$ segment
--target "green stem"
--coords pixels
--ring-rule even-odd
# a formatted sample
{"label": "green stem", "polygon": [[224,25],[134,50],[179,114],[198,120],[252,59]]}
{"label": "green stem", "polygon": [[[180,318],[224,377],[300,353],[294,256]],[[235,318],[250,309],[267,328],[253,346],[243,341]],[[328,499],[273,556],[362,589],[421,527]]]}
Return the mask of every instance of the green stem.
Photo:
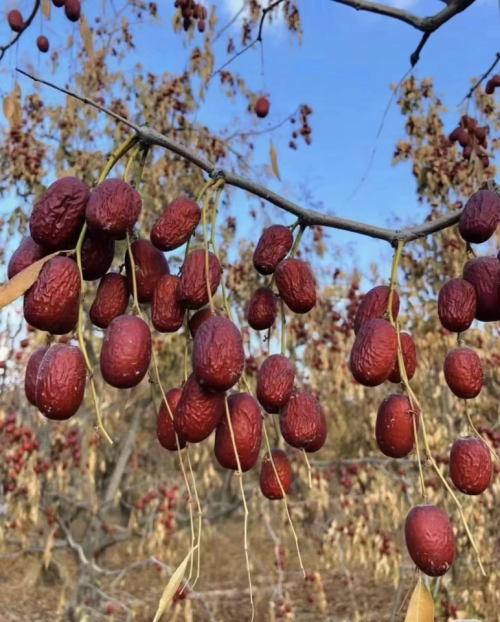
{"label": "green stem", "polygon": [[300,229],[294,241],[294,243],[290,252],[289,257],[289,258],[293,258],[294,257],[296,253],[302,237],[304,232],[306,228],[306,225],[301,224]]}
{"label": "green stem", "polygon": [[281,354],[285,357],[286,347],[286,319],[285,308],[283,299],[280,298],[280,310],[282,327],[281,328]]}
{"label": "green stem", "polygon": [[403,240],[399,240],[396,249],[394,253],[391,270],[391,274],[390,291],[388,303],[388,312],[390,323],[395,327],[395,319],[393,316],[393,302],[394,294],[397,284],[397,272],[404,244]]}

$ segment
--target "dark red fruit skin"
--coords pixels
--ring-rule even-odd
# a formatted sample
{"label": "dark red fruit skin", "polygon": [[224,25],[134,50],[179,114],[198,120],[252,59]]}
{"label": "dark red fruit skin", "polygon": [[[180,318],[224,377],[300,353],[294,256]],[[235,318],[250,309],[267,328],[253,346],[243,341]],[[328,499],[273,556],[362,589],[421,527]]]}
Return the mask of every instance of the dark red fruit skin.
{"label": "dark red fruit skin", "polygon": [[124,314],[127,308],[130,296],[126,279],[122,274],[110,273],[104,276],[99,284],[96,296],[90,310],[90,318],[93,324],[102,329],[106,329],[114,319]]}
{"label": "dark red fruit skin", "polygon": [[8,279],[12,278],[17,274],[34,263],[47,255],[48,251],[34,241],[30,236],[26,236],[22,241],[18,248],[14,252],[8,264]]}
{"label": "dark red fruit skin", "polygon": [[36,384],[38,372],[42,361],[49,348],[41,347],[34,351],[31,355],[27,364],[25,374],[25,392],[27,400],[33,405],[36,406]]}
{"label": "dark red fruit skin", "polygon": [[291,249],[293,244],[293,235],[290,229],[282,225],[272,225],[264,230],[259,240],[253,256],[253,264],[255,269],[262,275],[273,274],[280,262],[284,259]]}
{"label": "dark red fruit skin", "polygon": [[467,262],[464,268],[463,278],[467,281],[472,284],[475,290],[477,300],[475,318],[481,321],[487,322],[500,320],[500,261],[494,257],[478,257]]}
{"label": "dark red fruit skin", "polygon": [[464,240],[470,243],[482,243],[491,238],[495,231],[500,219],[500,199],[492,190],[484,189],[476,192],[470,197],[466,204],[460,219],[459,228],[459,233]]}
{"label": "dark red fruit skin", "polygon": [[290,397],[280,412],[279,422],[281,433],[284,439],[289,445],[298,449],[304,449],[307,451],[311,446],[316,451],[322,447],[326,439],[326,421],[324,412],[318,400],[310,393],[304,390],[296,390],[292,392]]}
{"label": "dark red fruit skin", "polygon": [[468,329],[475,317],[477,301],[475,290],[472,284],[461,278],[456,278],[449,281],[441,288],[438,298],[438,312],[440,321],[443,327],[449,331],[459,333]]}
{"label": "dark red fruit skin", "polygon": [[85,212],[90,196],[90,191],[80,180],[74,177],[65,177],[51,184],[34,208],[30,220],[30,232],[34,241],[52,251],[69,249],[73,248],[83,226],[85,218]]}
{"label": "dark red fruit skin", "polygon": [[41,413],[50,420],[67,420],[77,412],[82,403],[85,391],[86,373],[85,359],[80,349],[75,346],[58,344],[51,347],[44,356],[38,372],[36,386],[36,404]]}
{"label": "dark red fruit skin", "polygon": [[192,355],[192,365],[193,371],[199,383],[210,390],[225,391],[233,387],[239,380],[243,371],[245,358],[241,334],[235,324],[225,317],[216,316],[203,323],[198,330],[194,339]]}
{"label": "dark red fruit skin", "polygon": [[52,0],[53,5],[58,8],[60,8],[64,6],[66,2],[66,0]]}
{"label": "dark red fruit skin", "polygon": [[270,104],[266,97],[260,97],[257,101],[255,105],[255,112],[258,118],[266,118],[269,112],[270,106]]}
{"label": "dark red fruit skin", "polygon": [[48,53],[50,45],[48,40],[46,36],[41,35],[37,37],[37,46],[40,52],[44,53]]}
{"label": "dark red fruit skin", "polygon": [[261,287],[256,290],[251,299],[248,307],[247,316],[248,323],[254,330],[264,330],[268,329],[274,324],[277,314],[277,300],[273,291],[266,287]]}
{"label": "dark red fruit skin", "polygon": [[[401,333],[400,336],[403,359],[408,380],[412,379],[415,373],[417,366],[417,357],[415,344],[411,336],[407,333]],[[396,358],[393,369],[389,378],[389,382],[397,384],[401,382],[401,377],[399,369],[398,357],[396,355]]]}
{"label": "dark red fruit skin", "polygon": [[92,235],[87,233],[83,242],[81,254],[83,276],[85,281],[93,281],[102,278],[108,271],[112,264],[115,252],[115,241],[101,236]]}
{"label": "dark red fruit skin", "polygon": [[[178,451],[176,435],[174,428],[174,422],[163,400],[158,413],[157,426],[157,436],[159,441],[162,446],[169,451]],[[182,394],[182,389],[177,387],[169,390],[166,394],[166,398],[172,414],[174,416]],[[186,446],[186,440],[181,435],[177,435],[179,442],[179,449],[183,450]]]}
{"label": "dark red fruit skin", "polygon": [[287,357],[280,355],[270,355],[263,363],[258,373],[256,394],[258,400],[266,412],[273,414],[279,413],[280,409],[284,406],[292,394],[295,377],[295,371],[292,363]]}
{"label": "dark red fruit skin", "polygon": [[218,424],[225,411],[225,402],[224,393],[214,393],[203,388],[192,373],[184,386],[181,397],[174,416],[174,427],[177,433],[190,443],[199,443],[209,437]]}
{"label": "dark red fruit skin", "polygon": [[413,425],[413,417],[416,417],[416,426],[418,430],[419,416],[417,412],[412,409],[409,399],[406,395],[398,394],[392,394],[384,399],[378,410],[375,433],[377,445],[382,453],[387,456],[393,458],[402,458],[406,456],[413,450],[415,441]]}
{"label": "dark red fruit skin", "polygon": [[[255,465],[258,459],[262,440],[262,414],[258,402],[250,395],[246,393],[239,393],[228,397],[228,405],[234,437],[242,472],[247,472]],[[227,423],[227,413],[224,413],[216,429],[214,451],[216,459],[223,468],[234,470],[238,470],[237,462],[229,427]]]}
{"label": "dark red fruit skin", "polygon": [[[179,289],[179,299],[185,308],[190,309],[199,309],[204,306],[209,302],[208,290],[206,281],[205,258],[205,249],[199,249],[190,253],[186,259],[182,268],[180,288]],[[209,252],[209,278],[211,294],[214,295],[220,283],[222,271],[220,264],[216,256]]]}
{"label": "dark red fruit skin", "polygon": [[175,332],[182,326],[185,314],[185,309],[180,303],[178,299],[178,291],[180,280],[177,276],[171,275],[164,275],[159,280],[153,294],[151,310],[151,317],[154,328],[160,332],[164,332],[168,333]]}
{"label": "dark red fruit skin", "polygon": [[454,443],[451,450],[449,464],[450,476],[454,484],[458,490],[465,494],[472,495],[478,495],[483,493],[488,487],[491,481],[492,473],[492,461],[490,451],[485,442],[478,438],[471,437],[457,439]]}
{"label": "dark red fruit skin", "polygon": [[107,237],[120,240],[125,239],[127,232],[131,233],[139,217],[142,206],[142,201],[138,192],[127,183],[119,179],[108,179],[98,185],[92,193],[88,202],[85,216],[90,231],[103,234]]}
{"label": "dark red fruit skin", "polygon": [[64,5],[65,9],[65,14],[69,21],[73,22],[77,22],[80,18],[81,12],[81,4],[80,0],[66,0]]}
{"label": "dark red fruit skin", "polygon": [[[363,324],[373,319],[383,319],[387,312],[390,293],[390,287],[383,285],[372,288],[365,296],[358,307],[354,322],[354,331],[356,335]],[[393,319],[397,318],[399,312],[400,302],[398,293],[394,290],[392,305]]]}
{"label": "dark red fruit skin", "polygon": [[396,330],[388,321],[381,319],[373,319],[362,325],[355,339],[351,353],[350,366],[354,379],[359,383],[368,387],[378,386],[387,380],[392,373],[397,356],[397,337]]}
{"label": "dark red fruit skin", "polygon": [[[260,485],[261,491],[265,497],[271,500],[279,500],[283,498],[282,488],[285,494],[288,494],[291,488],[292,480],[292,471],[290,463],[286,454],[281,449],[275,448],[271,451],[272,459],[267,453],[262,462],[260,477]],[[277,471],[278,479],[276,476]]]}
{"label": "dark red fruit skin", "polygon": [[108,327],[101,350],[100,363],[101,372],[105,381],[115,388],[124,389],[133,387],[138,385],[147,373],[151,358],[152,342],[150,330],[146,323],[140,318],[126,315],[122,315],[113,320]]}
{"label": "dark red fruit skin", "polygon": [[221,315],[216,309],[214,314],[212,314],[211,308],[207,307],[199,310],[189,319],[189,327],[190,333],[193,338],[195,337],[196,333],[201,325],[215,315]]}
{"label": "dark red fruit skin", "polygon": [[22,15],[18,10],[15,9],[8,12],[8,23],[12,31],[17,32],[21,32],[24,27],[24,21]]}
{"label": "dark red fruit skin", "polygon": [[441,576],[445,574],[453,563],[455,556],[455,544],[453,530],[448,516],[439,508],[433,505],[426,505],[413,507],[407,515],[405,526],[405,535],[406,545],[411,558],[417,567],[428,576]]}
{"label": "dark red fruit skin", "polygon": [[[138,301],[141,303],[151,302],[155,288],[161,277],[169,274],[169,268],[167,260],[164,254],[152,245],[150,241],[146,240],[136,240],[131,246],[133,256],[135,265],[135,271]],[[127,251],[125,257],[126,271],[129,290],[133,292],[133,281],[129,256]]]}
{"label": "dark red fruit skin", "polygon": [[289,309],[295,313],[302,314],[309,312],[316,305],[316,286],[313,274],[308,263],[298,259],[288,259],[281,262],[278,266],[275,272],[276,283],[279,294]]}
{"label": "dark red fruit skin", "polygon": [[74,329],[78,320],[79,300],[81,284],[77,263],[67,257],[58,256],[50,260],[44,265],[36,282],[25,295],[24,302],[24,316],[28,324],[40,330],[46,331],[52,334],[61,335],[66,334]]}
{"label": "dark red fruit skin", "polygon": [[163,251],[170,251],[176,249],[186,243],[194,232],[201,218],[201,211],[196,202],[188,198],[177,198],[169,204],[151,230],[151,241],[155,247]]}
{"label": "dark red fruit skin", "polygon": [[444,371],[445,379],[451,391],[458,397],[462,399],[471,399],[476,397],[481,391],[483,384],[483,372],[480,358],[474,350],[465,347],[462,347],[451,350],[447,355],[444,364]]}

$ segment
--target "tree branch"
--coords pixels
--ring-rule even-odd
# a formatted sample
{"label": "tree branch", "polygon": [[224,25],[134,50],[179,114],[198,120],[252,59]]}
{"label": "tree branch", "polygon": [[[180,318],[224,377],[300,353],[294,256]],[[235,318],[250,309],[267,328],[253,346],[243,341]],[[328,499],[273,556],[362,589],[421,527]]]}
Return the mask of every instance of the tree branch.
{"label": "tree branch", "polygon": [[41,0],[35,0],[33,9],[31,13],[24,23],[23,29],[18,33],[14,37],[9,43],[4,46],[0,46],[0,61],[2,60],[7,50],[14,45],[18,41],[21,36],[28,28],[35,17],[41,4]]}
{"label": "tree branch", "polygon": [[484,74],[481,77],[471,88],[467,94],[464,98],[461,103],[463,103],[466,99],[470,99],[473,94],[484,80],[488,77],[493,70],[500,61],[500,51],[496,55],[496,56],[494,61]]}
{"label": "tree branch", "polygon": [[215,179],[224,179],[227,184],[244,190],[298,217],[303,226],[322,226],[351,232],[386,241],[394,246],[399,240],[409,242],[446,229],[458,223],[463,209],[459,209],[437,219],[411,228],[403,229],[387,229],[356,221],[340,218],[303,208],[261,185],[228,170],[220,168],[210,162],[195,152],[165,135],[145,125],[140,126],[123,118],[92,100],[78,95],[70,91],[43,80],[36,78],[25,72],[17,69],[28,77],[60,91],[77,99],[82,102],[93,106],[134,129],[142,143],[152,146],[161,146],[189,161]]}

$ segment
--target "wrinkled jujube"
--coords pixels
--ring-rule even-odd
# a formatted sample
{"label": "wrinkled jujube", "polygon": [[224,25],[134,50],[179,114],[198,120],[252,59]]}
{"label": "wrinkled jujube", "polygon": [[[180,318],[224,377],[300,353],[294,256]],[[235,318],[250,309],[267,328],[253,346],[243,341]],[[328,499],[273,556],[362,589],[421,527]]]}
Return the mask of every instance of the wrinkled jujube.
{"label": "wrinkled jujube", "polygon": [[188,198],[177,198],[168,205],[152,228],[151,233],[151,241],[155,247],[163,251],[169,251],[174,250],[186,243],[194,232],[201,218],[201,211],[196,202]]}
{"label": "wrinkled jujube", "polygon": [[494,233],[500,219],[500,199],[495,192],[487,189],[483,189],[474,193],[467,202],[460,219],[459,230],[461,237],[466,241],[470,243],[482,243],[488,240]]}
{"label": "wrinkled jujube", "polygon": [[[356,335],[363,324],[374,319],[383,319],[387,313],[390,294],[390,287],[383,285],[372,288],[364,297],[358,308],[354,321],[354,331]],[[397,318],[399,312],[400,302],[397,291],[393,292],[392,306],[393,320]]]}
{"label": "wrinkled jujube", "polygon": [[397,355],[397,337],[396,330],[388,321],[381,319],[373,319],[362,325],[357,335],[352,348],[350,359],[350,368],[355,380],[365,386],[371,387],[380,385],[387,380],[393,371]]}
{"label": "wrinkled jujube", "polygon": [[312,394],[304,390],[296,390],[291,393],[290,397],[280,412],[279,422],[281,433],[284,439],[290,446],[307,451],[318,451],[324,444],[326,440],[327,428],[325,415],[320,403]]}
{"label": "wrinkled jujube", "polygon": [[159,280],[154,291],[151,308],[151,318],[154,328],[160,332],[176,332],[183,324],[185,313],[185,309],[180,303],[178,297],[178,290],[180,282],[179,277],[172,275],[164,275]]}
{"label": "wrinkled jujube", "polygon": [[492,475],[492,461],[490,451],[486,444],[482,439],[473,437],[460,438],[455,441],[451,449],[449,463],[450,476],[454,484],[462,493],[472,495],[478,495],[483,493],[488,487],[490,483]]}
{"label": "wrinkled jujube", "polygon": [[25,396],[32,405],[36,406],[36,383],[39,369],[43,359],[49,348],[41,347],[34,351],[31,355],[28,361],[25,372]]}
{"label": "wrinkled jujube", "polygon": [[282,261],[278,266],[275,272],[276,283],[279,294],[289,309],[295,313],[302,314],[309,312],[316,305],[316,287],[315,280],[308,262],[293,258]]}
{"label": "wrinkled jujube", "polygon": [[17,274],[37,261],[46,256],[48,252],[45,248],[38,244],[30,236],[26,236],[22,241],[18,248],[14,252],[9,262],[7,273],[9,279],[11,279]]}
{"label": "wrinkled jujube", "polygon": [[215,315],[220,315],[219,311],[215,310],[213,314],[209,307],[199,309],[196,313],[195,312],[189,320],[189,327],[190,333],[193,338],[195,337],[196,333],[201,325]]}
{"label": "wrinkled jujube", "polygon": [[81,253],[82,270],[84,279],[88,281],[93,281],[102,278],[108,271],[112,264],[115,252],[115,240],[104,238],[100,236],[87,233],[83,242]]}
{"label": "wrinkled jujube", "polygon": [[398,394],[392,394],[384,399],[378,410],[375,433],[377,444],[381,452],[385,455],[392,458],[402,458],[406,456],[413,450],[415,441],[413,421],[413,417],[416,417],[415,423],[418,430],[419,418],[418,413],[411,407],[411,403],[406,395]]}
{"label": "wrinkled jujube", "polygon": [[130,296],[126,279],[122,274],[110,273],[104,276],[100,282],[94,301],[90,309],[90,318],[93,324],[102,329],[106,329],[114,319],[124,314],[127,308]]}
{"label": "wrinkled jujube", "polygon": [[[404,364],[408,380],[412,379],[416,371],[417,363],[416,346],[411,336],[407,333],[401,333],[400,335],[401,347]],[[392,383],[401,383],[401,376],[399,368],[398,357],[396,356],[394,367],[388,380]]]}
{"label": "wrinkled jujube", "polygon": [[474,319],[476,312],[476,293],[473,285],[464,279],[460,278],[456,278],[449,281],[441,288],[438,298],[438,312],[440,321],[443,327],[449,331],[459,333],[468,329]]}
{"label": "wrinkled jujube", "polygon": [[[209,302],[205,264],[205,250],[199,249],[190,253],[186,259],[182,268],[181,279],[179,291],[179,299],[185,308],[190,309],[199,309],[204,306]],[[213,297],[219,287],[222,271],[221,266],[215,254],[209,253],[209,274],[210,290]]]}
{"label": "wrinkled jujube", "polygon": [[256,395],[260,403],[267,412],[274,414],[279,413],[280,409],[284,406],[292,394],[295,378],[295,372],[293,364],[289,359],[282,355],[270,355],[263,363],[258,373]]}
{"label": "wrinkled jujube", "polygon": [[283,493],[288,494],[291,488],[292,480],[292,471],[290,463],[285,452],[278,448],[274,448],[271,452],[272,458],[267,454],[262,461],[260,477],[260,485],[261,491],[265,497],[271,500],[279,500],[283,498]]}
{"label": "wrinkled jujube", "polygon": [[429,576],[441,576],[445,574],[453,563],[455,555],[455,546],[453,530],[448,516],[439,508],[433,505],[424,505],[412,508],[408,514],[405,523],[405,537],[407,549],[415,565],[423,572]]}
{"label": "wrinkled jujube", "polygon": [[[146,303],[151,302],[155,288],[162,276],[169,274],[169,268],[167,260],[163,252],[154,247],[149,240],[136,240],[131,246],[135,267],[135,276],[137,291],[137,295],[139,303]],[[125,256],[126,272],[129,291],[133,292],[133,278],[128,251]]]}
{"label": "wrinkled jujube", "polygon": [[293,235],[291,231],[288,227],[281,225],[272,225],[264,230],[259,240],[253,255],[253,265],[258,272],[263,275],[273,274],[280,262],[284,259],[291,249],[293,245]]}
{"label": "wrinkled jujube", "polygon": [[494,257],[478,257],[467,262],[464,268],[463,278],[467,281],[472,284],[475,290],[477,300],[475,318],[481,321],[487,322],[500,320],[500,261]]}
{"label": "wrinkled jujube", "polygon": [[247,320],[249,325],[256,330],[264,330],[268,329],[274,324],[277,314],[277,300],[273,291],[265,286],[257,289],[250,300],[247,313]]}
{"label": "wrinkled jujube", "polygon": [[131,233],[139,217],[142,206],[142,201],[138,192],[122,179],[107,179],[98,185],[93,191],[88,201],[85,216],[90,231],[102,234],[110,238],[119,240],[125,238],[127,233]]}
{"label": "wrinkled jujube", "polygon": [[476,397],[481,391],[483,384],[483,371],[480,358],[474,350],[466,347],[461,347],[451,350],[447,355],[444,364],[444,373],[445,379],[451,391],[458,397],[462,399],[471,399]]}
{"label": "wrinkled jujube", "polygon": [[[174,421],[164,401],[163,400],[158,413],[157,424],[157,436],[160,443],[166,450],[173,451],[182,450],[187,445],[185,438],[181,435],[177,434],[179,448],[177,444],[176,433],[174,427]],[[176,387],[169,390],[165,396],[172,414],[174,417],[182,394],[182,389]]]}

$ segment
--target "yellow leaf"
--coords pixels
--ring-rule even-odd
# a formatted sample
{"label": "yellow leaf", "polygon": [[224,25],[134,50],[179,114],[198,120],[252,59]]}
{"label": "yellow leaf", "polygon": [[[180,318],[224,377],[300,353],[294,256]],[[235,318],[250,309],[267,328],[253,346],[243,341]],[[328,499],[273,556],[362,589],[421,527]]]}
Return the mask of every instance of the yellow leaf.
{"label": "yellow leaf", "polygon": [[93,62],[94,58],[94,54],[92,35],[89,25],[86,18],[83,13],[80,18],[80,34],[84,43],[85,49],[89,57]]}
{"label": "yellow leaf", "polygon": [[161,597],[158,609],[154,618],[153,622],[158,622],[165,611],[167,611],[178,588],[181,583],[185,573],[187,565],[194,550],[190,550],[190,551],[183,561],[172,575]]}
{"label": "yellow leaf", "polygon": [[405,622],[434,622],[434,604],[431,594],[420,578],[413,591],[405,620]]}
{"label": "yellow leaf", "polygon": [[13,95],[20,100],[22,95],[21,88],[18,82],[16,82]]}
{"label": "yellow leaf", "polygon": [[0,288],[0,309],[11,303],[24,294],[36,281],[43,266],[47,261],[60,254],[60,250],[39,260],[26,268],[17,274],[9,281]]}
{"label": "yellow leaf", "polygon": [[54,540],[55,534],[57,531],[57,526],[54,526],[50,532],[47,541],[43,556],[43,564],[46,570],[49,567],[52,555],[52,548]]}
{"label": "yellow leaf", "polygon": [[50,20],[51,14],[51,1],[49,0],[43,0],[42,3],[42,10],[43,14],[47,20]]}
{"label": "yellow leaf", "polygon": [[14,114],[14,105],[15,107],[14,101],[11,95],[7,95],[3,100],[3,110],[5,118],[10,122]]}
{"label": "yellow leaf", "polygon": [[281,179],[278,164],[277,153],[276,149],[274,145],[271,140],[270,155],[272,170],[277,179],[281,181]]}

